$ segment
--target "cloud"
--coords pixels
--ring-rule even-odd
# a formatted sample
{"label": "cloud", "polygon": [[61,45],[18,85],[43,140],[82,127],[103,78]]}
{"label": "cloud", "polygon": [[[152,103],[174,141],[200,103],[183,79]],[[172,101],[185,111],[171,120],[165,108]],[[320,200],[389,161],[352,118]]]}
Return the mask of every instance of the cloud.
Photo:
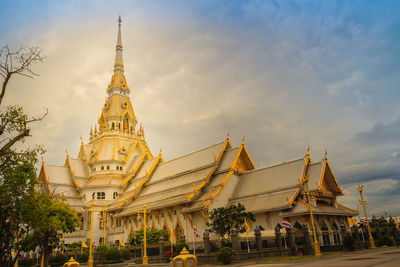
{"label": "cloud", "polygon": [[[112,73],[116,35],[116,16],[122,12],[122,34],[127,81],[131,89],[131,97],[136,115],[145,128],[146,138],[153,152],[162,147],[165,158],[170,159],[208,145],[222,141],[229,130],[234,144],[239,144],[243,134],[248,149],[256,163],[262,166],[303,156],[307,142],[311,144],[311,155],[314,161],[323,158],[323,147],[328,146],[328,158],[340,183],[345,185],[346,195],[354,200],[348,202],[350,206],[357,205],[354,183],[391,182],[394,188],[399,178],[398,135],[399,117],[400,52],[397,32],[400,18],[396,11],[399,4],[392,1],[385,4],[353,2],[255,1],[192,1],[165,1],[140,2],[122,1],[119,6],[103,1],[91,1],[84,3],[77,1],[60,2],[44,1],[30,9],[28,4],[5,4],[0,17],[0,34],[3,40],[15,45],[40,45],[47,57],[44,63],[33,68],[42,75],[33,80],[23,79],[13,80],[6,96],[7,103],[19,103],[31,114],[38,114],[47,106],[50,114],[46,120],[34,126],[31,142],[45,144],[48,151],[45,158],[48,163],[63,164],[66,147],[72,156],[78,154],[80,134],[86,141],[91,126],[96,122],[106,95],[105,90]],[[371,208],[377,209],[388,196],[400,197],[395,191],[386,191],[385,196],[376,196],[376,204],[370,203]],[[388,208],[398,209],[399,204],[388,201]]]}

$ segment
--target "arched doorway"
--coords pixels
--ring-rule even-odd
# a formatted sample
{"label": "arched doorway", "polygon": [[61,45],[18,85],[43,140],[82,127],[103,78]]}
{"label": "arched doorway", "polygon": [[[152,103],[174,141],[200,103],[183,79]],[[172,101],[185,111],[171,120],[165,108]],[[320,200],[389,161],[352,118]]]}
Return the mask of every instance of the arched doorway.
{"label": "arched doorway", "polygon": [[175,239],[177,244],[180,243],[181,234],[182,235],[184,234],[182,226],[181,227],[180,223],[177,223],[177,224],[175,228]]}
{"label": "arched doorway", "polygon": [[328,228],[325,222],[323,222],[321,226],[322,236],[323,239],[323,243],[325,246],[330,245],[329,229]]}

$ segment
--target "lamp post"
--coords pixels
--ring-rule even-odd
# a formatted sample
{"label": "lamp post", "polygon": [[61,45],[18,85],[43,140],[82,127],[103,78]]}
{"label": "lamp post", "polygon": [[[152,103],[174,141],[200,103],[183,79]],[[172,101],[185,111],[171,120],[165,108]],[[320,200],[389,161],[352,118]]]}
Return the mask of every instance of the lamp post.
{"label": "lamp post", "polygon": [[108,221],[107,214],[107,207],[103,207],[103,211],[102,209],[103,215],[100,221],[103,223],[104,234],[103,239],[103,244],[106,245],[106,225]]}
{"label": "lamp post", "polygon": [[142,264],[144,265],[148,265],[147,249],[146,246],[146,216],[149,212],[150,214],[150,210],[146,210],[146,205],[144,202],[143,206],[143,210],[137,210],[136,212],[138,213],[138,217],[140,217],[140,214],[143,214],[143,218],[144,232],[144,239],[143,237],[144,244],[143,259]]}
{"label": "lamp post", "polygon": [[303,184],[305,184],[305,194],[307,198],[308,202],[312,227],[314,239],[314,243],[313,241],[314,246],[315,256],[320,257],[318,256],[322,256],[320,249],[320,246],[317,238],[314,221],[312,210],[311,202],[311,198],[314,197],[315,197],[315,195],[309,192],[308,183],[309,180],[308,175],[304,177]]}
{"label": "lamp post", "polygon": [[361,185],[360,184],[357,188],[358,192],[359,190],[360,197],[361,199],[359,200],[363,207],[364,211],[365,218],[369,234],[369,236],[370,248],[374,249],[376,248],[374,242],[374,240],[372,236],[368,220],[366,209],[366,204],[367,204],[366,200],[364,200],[362,192],[363,192],[363,186]]}
{"label": "lamp post", "polygon": [[93,267],[92,251],[93,243],[93,212],[95,211],[97,212],[102,211],[104,210],[94,210],[94,202],[92,199],[91,203],[91,207],[89,210],[85,209],[85,210],[90,212],[90,239],[89,252],[88,267]]}

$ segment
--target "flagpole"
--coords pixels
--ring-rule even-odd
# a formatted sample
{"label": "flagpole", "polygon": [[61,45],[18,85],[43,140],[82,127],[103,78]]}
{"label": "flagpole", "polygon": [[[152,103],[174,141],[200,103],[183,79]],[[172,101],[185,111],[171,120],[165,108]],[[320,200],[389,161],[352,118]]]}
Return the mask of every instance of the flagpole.
{"label": "flagpole", "polygon": [[172,242],[173,238],[173,231],[172,230],[170,231],[171,235],[170,239],[171,249],[171,257],[172,259],[173,250],[173,246]]}
{"label": "flagpole", "polygon": [[249,244],[248,235],[246,232],[247,245],[248,253],[250,253],[250,249]]}
{"label": "flagpole", "polygon": [[285,249],[287,249],[286,236],[287,232],[285,227],[285,233],[284,237]]}

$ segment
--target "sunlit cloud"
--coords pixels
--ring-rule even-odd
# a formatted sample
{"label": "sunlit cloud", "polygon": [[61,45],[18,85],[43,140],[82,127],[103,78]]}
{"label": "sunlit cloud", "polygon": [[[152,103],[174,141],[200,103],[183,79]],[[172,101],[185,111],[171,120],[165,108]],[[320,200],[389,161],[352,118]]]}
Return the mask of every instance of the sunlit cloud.
{"label": "sunlit cloud", "polygon": [[370,193],[369,207],[376,213],[382,212],[381,207],[400,213],[400,204],[388,199],[399,199],[400,192],[388,189],[399,187],[400,167],[399,161],[400,101],[398,86],[400,82],[400,42],[398,28],[400,24],[399,2],[293,1],[119,1],[118,5],[104,1],[35,1],[35,4],[25,1],[5,1],[0,13],[0,41],[15,48],[22,46],[40,46],[47,58],[43,64],[33,67],[41,75],[33,80],[20,78],[11,82],[6,98],[7,103],[19,103],[31,114],[40,114],[46,106],[50,113],[46,120],[34,126],[31,142],[46,145],[45,162],[60,164],[64,163],[66,147],[72,156],[78,153],[80,134],[86,142],[90,128],[97,120],[106,95],[106,88],[112,73],[118,14],[122,15],[122,34],[127,79],[136,116],[145,128],[146,139],[152,151],[156,152],[162,147],[165,158],[170,159],[208,145],[222,141],[229,131],[236,146],[245,135],[245,142],[256,164],[263,166],[303,156],[308,142],[311,146],[311,155],[314,161],[322,160],[325,145],[328,149],[328,158],[339,181],[345,188],[344,202],[353,207],[358,205],[355,184],[364,183],[366,193]]}

